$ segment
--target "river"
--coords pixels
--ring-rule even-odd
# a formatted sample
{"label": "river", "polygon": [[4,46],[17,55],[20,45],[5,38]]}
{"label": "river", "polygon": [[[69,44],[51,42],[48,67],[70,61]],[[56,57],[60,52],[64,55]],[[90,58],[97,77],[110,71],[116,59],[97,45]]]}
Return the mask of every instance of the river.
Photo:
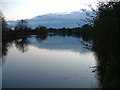
{"label": "river", "polygon": [[3,88],[99,88],[100,86],[99,77],[96,72],[92,72],[96,69],[91,67],[97,66],[97,62],[95,56],[93,52],[83,47],[85,46],[79,41],[81,40],[82,42],[82,38],[78,38],[70,36],[64,36],[66,37],[58,36],[49,36],[44,38],[40,38],[34,35],[30,37],[21,39],[15,40],[9,43],[7,43],[7,46],[6,55],[3,56],[2,75],[3,80],[2,84]]}

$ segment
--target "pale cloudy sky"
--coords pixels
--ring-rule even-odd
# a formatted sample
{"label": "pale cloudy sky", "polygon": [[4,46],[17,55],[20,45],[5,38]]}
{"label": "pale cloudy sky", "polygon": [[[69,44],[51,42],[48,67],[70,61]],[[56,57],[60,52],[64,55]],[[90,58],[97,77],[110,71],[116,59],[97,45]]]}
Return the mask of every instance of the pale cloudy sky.
{"label": "pale cloudy sky", "polygon": [[97,0],[2,0],[0,1],[0,5],[2,9],[3,10],[1,10],[5,16],[6,19],[9,20],[25,19],[28,19],[34,17],[38,15],[41,15],[51,13],[60,13],[65,12],[69,13],[67,12],[79,11],[81,9],[89,9],[89,7],[87,5],[91,4],[94,8],[95,7]]}

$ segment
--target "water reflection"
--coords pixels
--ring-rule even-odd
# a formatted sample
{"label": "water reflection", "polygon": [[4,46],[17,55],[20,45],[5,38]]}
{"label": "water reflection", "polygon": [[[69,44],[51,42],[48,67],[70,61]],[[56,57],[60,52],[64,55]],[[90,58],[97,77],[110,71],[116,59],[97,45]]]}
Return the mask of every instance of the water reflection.
{"label": "water reflection", "polygon": [[47,39],[48,35],[46,34],[42,34],[44,35],[36,35],[36,39],[40,42],[43,40]]}
{"label": "water reflection", "polygon": [[17,40],[14,40],[4,45],[4,55],[6,55],[7,59],[6,63],[3,66],[4,70],[3,71],[3,87],[8,88],[18,88],[22,87],[23,88],[52,88],[54,87],[59,88],[61,87],[66,88],[64,87],[73,88],[87,88],[85,87],[91,88],[100,87],[99,82],[96,77],[97,77],[95,73],[91,73],[93,69],[88,67],[95,66],[96,66],[96,63],[93,54],[89,49],[83,48],[83,44],[79,41],[82,40],[80,41],[84,40],[81,38],[77,38],[70,36],[60,37],[62,36],[54,36],[56,35],[50,36],[44,35],[42,36],[37,35],[26,38],[22,38]]}
{"label": "water reflection", "polygon": [[79,42],[77,38],[70,37],[66,37],[54,36],[56,37],[52,36],[54,37],[49,37],[44,41],[41,43],[37,42],[36,38],[29,38],[29,40],[30,40],[32,45],[37,47],[40,48],[48,49],[53,50],[70,50],[75,52],[86,53],[91,51],[88,50],[83,48],[82,45],[84,45],[80,42]]}
{"label": "water reflection", "polygon": [[3,42],[2,45],[2,56],[6,56],[8,51],[8,49],[10,46],[11,45],[7,42]]}
{"label": "water reflection", "polygon": [[53,36],[49,35],[51,36],[44,35],[40,36],[42,35],[35,35],[33,36],[27,37],[19,39],[14,40],[9,42],[3,42],[2,51],[3,56],[6,56],[8,51],[8,48],[10,48],[13,42],[14,43],[15,43],[16,48],[20,51],[23,52],[23,53],[28,51],[29,50],[28,45],[32,45],[39,48],[51,49],[52,51],[52,49],[56,50],[54,49],[58,50],[56,49],[61,50],[69,50],[82,53],[91,52],[88,50],[83,48],[84,45],[80,42],[84,40],[81,38],[77,38],[79,39],[75,38],[71,37],[73,36],[68,36],[64,37],[63,35],[63,37],[59,36],[54,36],[56,35]]}
{"label": "water reflection", "polygon": [[15,44],[17,49],[19,49],[22,53],[23,51],[23,53],[28,51],[28,44],[30,44],[30,42],[27,38],[23,38],[21,39],[15,40]]}

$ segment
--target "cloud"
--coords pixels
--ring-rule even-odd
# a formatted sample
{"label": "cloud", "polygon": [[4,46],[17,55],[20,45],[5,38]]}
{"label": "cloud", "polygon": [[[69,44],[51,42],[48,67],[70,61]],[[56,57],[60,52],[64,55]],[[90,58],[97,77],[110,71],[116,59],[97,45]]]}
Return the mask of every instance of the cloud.
{"label": "cloud", "polygon": [[109,0],[112,2],[119,2],[120,0]]}
{"label": "cloud", "polygon": [[[30,19],[27,19],[28,23],[29,21],[29,26],[33,28],[37,27],[38,25],[42,25],[47,27],[50,28],[61,28],[65,27],[69,28],[78,27],[78,23],[77,25],[78,22],[81,26],[87,22],[82,21],[81,19],[85,20],[86,17],[86,13],[84,12],[79,11],[77,12],[72,12],[68,14],[69,13],[62,13],[64,14],[60,13],[62,14],[58,13],[55,13],[51,14],[41,15],[34,17]],[[9,24],[13,26],[18,22],[16,21],[8,21]]]}
{"label": "cloud", "polygon": [[3,5],[4,3],[3,8],[3,12],[7,20],[11,20],[24,19],[28,19],[34,17],[32,16],[42,15],[50,13],[68,12],[67,13],[74,11],[77,11],[84,8],[87,9],[91,9],[87,6],[90,4],[93,6],[95,6],[94,2],[97,0],[2,0]]}

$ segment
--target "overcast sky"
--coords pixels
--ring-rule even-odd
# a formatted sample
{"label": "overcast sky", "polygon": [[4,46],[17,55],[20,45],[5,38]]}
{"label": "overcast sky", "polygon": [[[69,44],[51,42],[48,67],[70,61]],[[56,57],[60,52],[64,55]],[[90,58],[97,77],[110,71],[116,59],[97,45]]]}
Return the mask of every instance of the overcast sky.
{"label": "overcast sky", "polygon": [[38,15],[41,15],[51,13],[61,13],[65,12],[67,13],[75,11],[79,11],[81,9],[89,9],[89,7],[87,5],[91,4],[94,8],[95,7],[97,0],[1,0],[1,3],[0,3],[2,7],[2,10],[1,10],[5,16],[6,19],[9,20],[27,19],[34,17]]}

